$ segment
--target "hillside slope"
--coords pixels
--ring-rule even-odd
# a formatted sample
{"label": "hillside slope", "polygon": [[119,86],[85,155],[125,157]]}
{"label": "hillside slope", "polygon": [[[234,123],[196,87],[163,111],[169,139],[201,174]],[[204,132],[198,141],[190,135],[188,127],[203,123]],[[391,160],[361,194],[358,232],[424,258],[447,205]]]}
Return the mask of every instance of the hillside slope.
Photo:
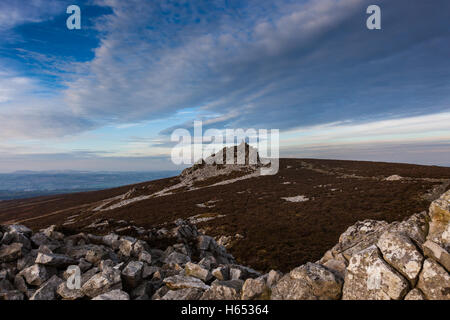
{"label": "hillside slope", "polygon": [[367,219],[382,220],[389,222],[400,220],[427,209],[432,200],[449,188],[450,168],[401,164],[351,161],[300,159],[280,159],[280,172],[273,176],[258,176],[251,170],[245,169],[199,178],[187,180],[182,176],[101,191],[0,202],[0,223],[21,223],[35,230],[54,224],[62,226],[66,232],[73,234],[81,231],[105,234],[111,231],[137,236],[133,230],[122,228],[123,220],[145,228],[170,226],[177,218],[186,219],[227,246],[238,262],[261,271],[277,269],[285,272],[308,261],[316,261],[338,241],[340,234],[356,222]]}

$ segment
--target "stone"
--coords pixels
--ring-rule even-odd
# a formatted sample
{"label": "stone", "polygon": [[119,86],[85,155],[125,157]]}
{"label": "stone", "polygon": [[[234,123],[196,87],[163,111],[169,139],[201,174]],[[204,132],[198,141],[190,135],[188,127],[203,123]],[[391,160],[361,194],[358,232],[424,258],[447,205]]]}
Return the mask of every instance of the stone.
{"label": "stone", "polygon": [[412,290],[406,295],[404,300],[425,300],[425,296],[424,295],[419,289],[416,288]]}
{"label": "stone", "polygon": [[83,284],[81,289],[85,295],[91,297],[95,297],[104,293],[117,289],[122,289],[121,273],[119,269],[109,268],[108,269],[96,274],[93,276]]}
{"label": "stone", "polygon": [[116,289],[97,296],[91,300],[130,300],[130,299],[129,295],[125,292],[119,289]]}
{"label": "stone", "polygon": [[242,280],[235,280],[221,281],[215,280],[209,289],[205,291],[200,300],[240,300],[242,288],[244,283]]}
{"label": "stone", "polygon": [[255,279],[250,278],[245,281],[242,288],[242,293],[241,300],[269,300],[271,293],[271,291],[267,284],[265,277],[260,277]]}
{"label": "stone", "polygon": [[130,289],[135,288],[141,283],[142,279],[142,270],[143,272],[144,263],[140,261],[130,261],[123,270],[122,273],[122,278],[125,286]]}
{"label": "stone", "polygon": [[130,295],[132,299],[137,300],[135,299],[142,300],[149,300],[149,296],[151,296],[153,291],[153,284],[149,281],[145,281],[131,291]]}
{"label": "stone", "polygon": [[23,276],[28,284],[34,286],[40,286],[51,277],[51,272],[44,266],[39,264],[35,264],[35,265],[29,267],[23,270],[18,275]]}
{"label": "stone", "polygon": [[36,259],[35,263],[53,267],[61,268],[68,267],[66,266],[77,264],[77,261],[68,256],[59,254],[53,254],[43,253],[39,252]]}
{"label": "stone", "polygon": [[448,251],[450,251],[450,189],[439,198],[430,204],[429,214],[431,218],[429,233],[427,239],[432,241],[436,243]]}
{"label": "stone", "polygon": [[229,272],[229,267],[225,266],[221,266],[216,268],[212,271],[212,275],[217,279],[221,281],[225,281],[230,279]]}
{"label": "stone", "polygon": [[55,294],[58,287],[63,281],[58,276],[54,275],[37,290],[36,291],[30,299],[31,300],[53,300],[57,299]]}
{"label": "stone", "polygon": [[158,267],[154,266],[149,266],[145,264],[144,265],[142,272],[142,278],[145,279],[152,277],[154,274],[160,270]]}
{"label": "stone", "polygon": [[56,291],[58,295],[62,297],[65,300],[75,300],[83,298],[85,295],[81,289],[69,289],[65,280],[64,282],[59,285]]}
{"label": "stone", "polygon": [[281,272],[275,270],[271,270],[267,275],[266,282],[268,287],[271,288],[276,285],[276,283],[280,280],[283,275]]}
{"label": "stone", "polygon": [[151,254],[144,250],[140,252],[138,257],[139,261],[145,262],[146,263],[150,265],[152,262],[152,258]]}
{"label": "stone", "polygon": [[403,298],[408,291],[409,287],[408,281],[392,267],[383,260],[381,254],[376,246],[372,246],[354,255],[350,260],[345,279],[343,289],[343,300],[398,300]]}
{"label": "stone", "polygon": [[121,254],[126,257],[130,257],[133,251],[133,246],[136,241],[136,239],[131,237],[121,237],[119,241],[119,249]]}
{"label": "stone", "polygon": [[428,300],[450,300],[450,275],[438,263],[431,259],[426,259],[423,265],[423,268],[420,274],[418,283],[417,284],[417,288],[420,289]]}
{"label": "stone", "polygon": [[417,249],[413,242],[406,236],[388,231],[387,231],[382,234],[377,243],[378,247],[383,255],[385,261],[388,263],[409,280],[414,287],[418,276],[421,270],[424,258],[420,252]]}
{"label": "stone", "polygon": [[13,243],[9,245],[2,245],[0,248],[0,263],[11,262],[16,260],[22,257],[23,251],[23,244],[21,243]]}
{"label": "stone", "polygon": [[191,276],[199,279],[203,281],[203,282],[207,282],[212,278],[212,274],[206,269],[197,264],[196,264],[189,262],[185,264],[185,273],[187,276]]}
{"label": "stone", "polygon": [[102,240],[103,244],[110,247],[114,250],[118,250],[120,246],[119,237],[119,235],[112,233],[109,234],[104,236],[103,235]]}
{"label": "stone", "polygon": [[199,289],[195,288],[184,288],[186,289],[174,290],[169,290],[165,295],[160,298],[160,300],[199,300],[203,294],[203,291]]}
{"label": "stone", "polygon": [[106,248],[102,246],[93,246],[86,252],[85,259],[86,261],[94,265],[96,265],[100,263],[100,261],[105,260],[110,258],[110,254]]}
{"label": "stone", "polygon": [[345,278],[346,271],[347,265],[344,261],[340,260],[332,259],[329,260],[322,264],[324,266],[337,275],[343,279]]}
{"label": "stone", "polygon": [[18,290],[12,290],[10,291],[0,292],[0,300],[19,301],[24,300],[24,294]]}
{"label": "stone", "polygon": [[164,259],[164,263],[169,264],[178,264],[183,265],[191,261],[190,257],[184,254],[177,252],[172,252]]}
{"label": "stone", "polygon": [[211,288],[199,279],[192,277],[188,276],[176,275],[164,279],[163,281],[169,289],[174,290],[178,289],[191,288],[196,288],[204,290]]}
{"label": "stone", "polygon": [[427,240],[423,245],[424,252],[425,256],[432,258],[438,262],[449,272],[450,272],[450,253],[446,250],[434,242],[430,240]]}

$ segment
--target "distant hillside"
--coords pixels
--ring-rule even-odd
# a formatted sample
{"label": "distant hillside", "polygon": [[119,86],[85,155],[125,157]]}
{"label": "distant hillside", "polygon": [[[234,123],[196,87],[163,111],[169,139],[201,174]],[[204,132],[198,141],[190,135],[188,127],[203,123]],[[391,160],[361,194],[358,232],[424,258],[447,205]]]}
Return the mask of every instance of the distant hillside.
{"label": "distant hillside", "polygon": [[92,172],[70,171],[48,171],[44,172],[22,171],[6,174],[0,174],[0,200],[18,199],[66,193],[79,192],[105,189],[159,179],[177,175],[178,171],[139,172]]}

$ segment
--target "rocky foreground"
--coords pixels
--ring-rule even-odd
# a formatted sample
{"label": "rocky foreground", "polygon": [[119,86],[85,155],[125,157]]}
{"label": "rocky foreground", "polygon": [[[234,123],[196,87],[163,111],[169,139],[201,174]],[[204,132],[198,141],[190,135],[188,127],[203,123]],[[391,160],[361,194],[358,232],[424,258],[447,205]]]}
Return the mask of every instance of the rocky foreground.
{"label": "rocky foreground", "polygon": [[[341,236],[338,243],[317,262],[303,265],[284,275],[274,270],[264,274],[236,263],[231,255],[211,237],[200,233],[194,225],[182,220],[177,220],[175,229],[146,230],[131,225],[139,235],[139,239],[113,233],[103,236],[82,233],[73,235],[65,235],[53,226],[35,233],[25,226],[19,225],[1,226],[0,231],[0,300],[73,300],[82,299],[105,300],[186,300],[313,299],[388,299],[401,300],[450,299],[450,190],[432,203],[428,212],[416,214],[401,222],[388,223],[383,221],[366,220],[349,227]],[[148,243],[169,243],[165,250],[151,248]],[[75,282],[77,269],[81,274]]]}

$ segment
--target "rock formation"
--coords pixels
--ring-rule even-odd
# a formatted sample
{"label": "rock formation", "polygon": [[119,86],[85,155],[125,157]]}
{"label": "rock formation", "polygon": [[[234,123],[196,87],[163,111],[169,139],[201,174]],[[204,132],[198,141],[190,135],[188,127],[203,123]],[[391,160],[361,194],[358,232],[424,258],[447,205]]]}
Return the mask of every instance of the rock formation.
{"label": "rock formation", "polygon": [[[140,239],[112,234],[101,236],[85,233],[65,235],[55,225],[35,233],[24,225],[1,226],[0,231],[0,300],[73,300],[82,299],[105,300],[159,300],[224,299],[228,300],[267,299],[352,300],[356,299],[429,300],[450,300],[450,190],[431,204],[429,211],[416,214],[403,221],[390,223],[382,221],[366,220],[349,227],[341,236],[338,243],[318,261],[300,266],[285,275],[273,270],[266,274],[262,274],[248,267],[237,264],[229,253],[211,237],[200,233],[194,225],[178,219],[172,229],[146,230],[132,226],[127,227],[139,229]],[[149,243],[173,243],[163,248],[152,248]]]}

